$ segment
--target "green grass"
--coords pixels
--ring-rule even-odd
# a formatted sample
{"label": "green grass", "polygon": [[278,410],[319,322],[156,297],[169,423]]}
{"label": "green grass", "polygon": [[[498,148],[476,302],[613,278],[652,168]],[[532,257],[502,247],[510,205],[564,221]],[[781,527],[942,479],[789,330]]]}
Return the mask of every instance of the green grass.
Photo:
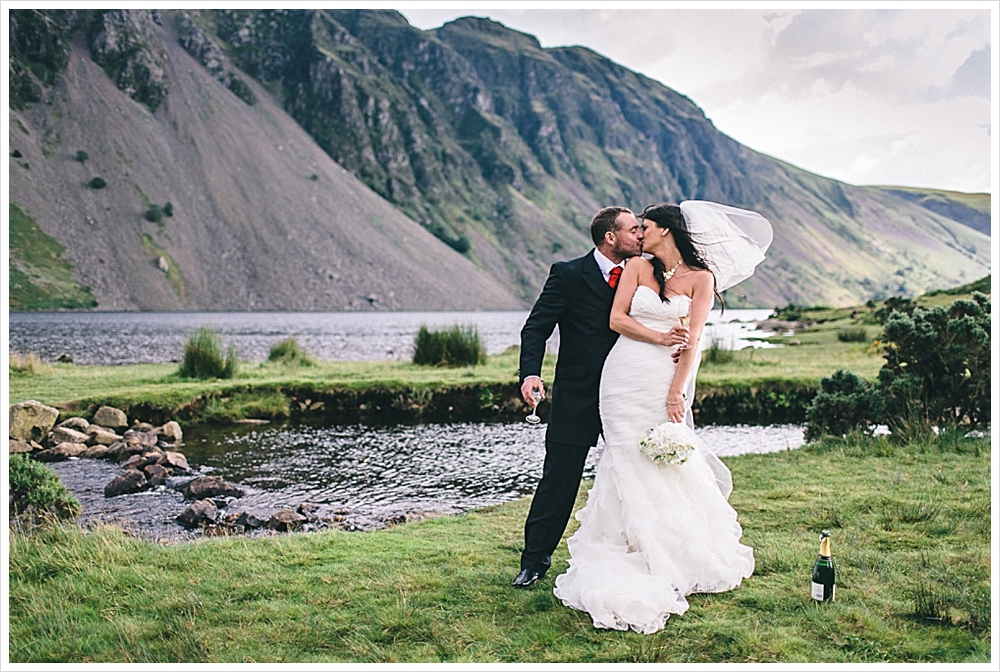
{"label": "green grass", "polygon": [[185,281],[177,265],[166,251],[156,243],[150,235],[146,233],[141,233],[140,236],[144,251],[149,258],[154,261],[161,257],[167,261],[168,267],[166,274],[166,278],[169,285],[177,297],[183,302],[185,301]]}
{"label": "green grass", "polygon": [[[736,485],[731,499],[744,528],[744,541],[755,548],[757,569],[738,589],[724,594],[692,596],[688,613],[671,618],[662,632],[653,636],[593,629],[587,615],[564,607],[551,593],[553,577],[567,568],[565,543],[556,550],[552,572],[534,590],[516,591],[508,586],[517,567],[527,499],[458,516],[363,533],[332,531],[255,539],[231,538],[162,546],[141,541],[109,527],[86,531],[62,526],[31,534],[15,531],[10,540],[9,628],[11,662],[652,662],[984,662],[990,660],[990,439],[930,442],[903,448],[878,441],[835,441],[790,452],[727,459]],[[838,587],[836,603],[814,604],[808,593],[820,528],[831,528]]]}
{"label": "green grass", "polygon": [[40,310],[92,308],[98,305],[89,287],[79,285],[73,275],[73,265],[62,257],[67,248],[40,229],[30,213],[15,203],[9,203],[9,218],[10,224],[8,238],[10,250],[9,281],[9,301],[8,306],[10,310]]}

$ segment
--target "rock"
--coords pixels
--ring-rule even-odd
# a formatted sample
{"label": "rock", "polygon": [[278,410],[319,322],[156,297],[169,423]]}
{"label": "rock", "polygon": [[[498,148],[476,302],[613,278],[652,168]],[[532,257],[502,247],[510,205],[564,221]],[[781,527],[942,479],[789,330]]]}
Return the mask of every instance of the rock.
{"label": "rock", "polygon": [[74,363],[73,357],[66,353],[61,353],[54,361],[61,363],[65,363],[70,364]]}
{"label": "rock", "polygon": [[154,487],[164,483],[170,474],[168,470],[162,466],[157,464],[150,464],[142,468],[146,476],[147,482],[150,487]]}
{"label": "rock", "polygon": [[188,463],[185,456],[181,453],[167,450],[163,454],[163,461],[160,463],[166,466],[178,470],[188,471],[189,469]]}
{"label": "rock", "polygon": [[123,433],[122,437],[127,446],[134,446],[139,445],[147,447],[154,447],[157,442],[157,438],[155,432],[138,431],[134,429],[128,429]]}
{"label": "rock", "polygon": [[796,346],[801,344],[800,340],[796,338],[793,338],[788,341],[788,345],[792,346]]}
{"label": "rock", "polygon": [[187,529],[195,528],[204,523],[209,523],[214,521],[217,513],[216,505],[210,500],[206,499],[195,502],[176,518],[177,522]]}
{"label": "rock", "polygon": [[169,421],[162,426],[162,427],[155,429],[159,439],[178,443],[182,441],[183,434],[180,425],[175,421]]}
{"label": "rock", "polygon": [[115,429],[124,427],[128,427],[127,416],[123,411],[109,406],[101,406],[95,413],[91,422],[102,427]]}
{"label": "rock", "polygon": [[59,414],[58,410],[34,400],[29,400],[11,406],[9,412],[9,437],[22,441],[28,441],[32,440],[41,441],[55,424]]}
{"label": "rock", "polygon": [[90,447],[82,456],[83,457],[91,459],[102,459],[106,457],[109,450],[108,446],[98,444]]}
{"label": "rock", "polygon": [[49,449],[41,451],[35,454],[34,458],[43,462],[55,462],[68,460],[71,457],[78,457],[86,453],[89,447],[83,443],[62,442]]}
{"label": "rock", "polygon": [[140,465],[144,462],[144,458],[139,454],[136,454],[129,456],[123,464],[123,469],[137,469],[141,468]]}
{"label": "rock", "polygon": [[253,513],[244,511],[237,516],[233,522],[234,523],[242,526],[247,529],[258,529],[266,525],[267,521],[254,515]]}
{"label": "rock", "polygon": [[149,423],[136,421],[132,427],[133,430],[140,432],[151,432],[155,429],[154,426]]}
{"label": "rock", "polygon": [[58,424],[57,427],[62,428],[67,428],[82,432],[83,433],[88,433],[90,423],[83,418],[77,417],[72,417]]}
{"label": "rock", "polygon": [[89,439],[89,435],[71,428],[65,427],[57,427],[48,435],[49,443],[53,446],[64,442],[86,444]]}
{"label": "rock", "polygon": [[97,445],[111,446],[117,442],[122,440],[122,437],[112,431],[101,428],[97,428],[97,430],[89,433],[90,437],[87,443],[92,446]]}
{"label": "rock", "polygon": [[159,256],[157,261],[157,265],[160,270],[164,273],[169,273],[169,264],[164,256]]}
{"label": "rock", "polygon": [[112,497],[123,494],[127,494],[137,492],[143,489],[147,485],[147,481],[143,473],[135,469],[127,469],[117,476],[105,486],[104,493],[105,497]]}
{"label": "rock", "polygon": [[13,439],[9,439],[9,454],[28,453],[32,453],[32,447],[30,443]]}
{"label": "rock", "polygon": [[225,482],[218,478],[204,477],[198,477],[188,483],[184,490],[185,499],[202,499],[218,497],[243,497],[244,491],[233,484]]}
{"label": "rock", "polygon": [[286,509],[278,512],[272,515],[267,524],[267,528],[275,531],[284,532],[298,530],[307,521],[306,517],[290,509]]}

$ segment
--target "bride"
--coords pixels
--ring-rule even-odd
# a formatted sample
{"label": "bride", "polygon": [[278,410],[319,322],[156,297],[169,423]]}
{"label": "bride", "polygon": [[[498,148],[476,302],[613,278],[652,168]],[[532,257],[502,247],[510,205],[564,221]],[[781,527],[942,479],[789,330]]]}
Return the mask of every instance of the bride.
{"label": "bride", "polygon": [[[691,406],[700,354],[698,344],[716,294],[750,276],[771,242],[771,226],[759,214],[704,201],[687,201],[679,205],[660,204],[646,208],[640,217],[646,226],[642,251],[652,259],[636,257],[626,265],[616,292],[609,325],[621,335],[605,362],[600,387],[600,408],[606,444],[586,506],[575,515],[582,525],[568,541],[570,568],[556,579],[554,593],[566,606],[588,612],[596,627],[652,633],[663,628],[668,617],[688,610],[687,594],[731,590],[754,571],[753,549],[740,543],[742,532],[735,510],[727,502],[733,484],[727,467],[696,438],[693,456],[683,465],[655,463],[639,451],[639,439],[661,422],[684,423],[693,430]],[[689,339],[674,362],[674,349],[660,345],[661,334],[682,323],[689,318]]]}

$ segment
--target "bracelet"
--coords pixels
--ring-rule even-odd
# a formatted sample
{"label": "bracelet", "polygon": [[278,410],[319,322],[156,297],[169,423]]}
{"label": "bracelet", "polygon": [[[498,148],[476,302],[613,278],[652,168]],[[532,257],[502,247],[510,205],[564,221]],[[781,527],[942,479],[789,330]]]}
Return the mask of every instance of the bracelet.
{"label": "bracelet", "polygon": [[679,401],[671,401],[668,399],[666,403],[669,405],[683,404],[684,400],[683,399]]}

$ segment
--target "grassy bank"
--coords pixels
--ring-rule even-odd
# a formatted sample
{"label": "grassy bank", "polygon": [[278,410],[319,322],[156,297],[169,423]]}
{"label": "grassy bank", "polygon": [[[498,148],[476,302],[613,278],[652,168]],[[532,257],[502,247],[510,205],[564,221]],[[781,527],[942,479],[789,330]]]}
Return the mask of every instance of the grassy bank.
{"label": "grassy bank", "polygon": [[[563,607],[551,593],[553,577],[566,568],[565,543],[557,549],[552,573],[532,591],[515,591],[508,586],[518,562],[526,500],[463,515],[364,533],[327,532],[256,539],[217,539],[167,546],[146,543],[109,528],[85,532],[73,527],[10,536],[10,657],[12,662],[246,662],[395,661],[784,662],[989,661],[990,651],[990,440],[931,441],[901,449],[882,441],[834,442],[785,453],[727,458],[736,485],[731,499],[757,558],[756,572],[735,592],[692,597],[689,613],[669,619],[665,630],[654,636],[594,630],[585,614]],[[808,584],[821,528],[831,528],[838,571],[837,603],[817,605],[809,597]]]}

